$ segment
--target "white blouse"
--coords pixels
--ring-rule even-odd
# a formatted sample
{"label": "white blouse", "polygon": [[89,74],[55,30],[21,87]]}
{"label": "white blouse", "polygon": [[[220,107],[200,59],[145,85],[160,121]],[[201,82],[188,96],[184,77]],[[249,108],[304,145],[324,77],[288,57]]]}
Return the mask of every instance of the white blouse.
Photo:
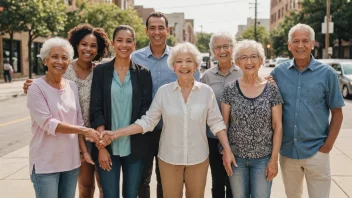
{"label": "white blouse", "polygon": [[191,92],[185,104],[178,81],[164,85],[159,88],[149,109],[143,117],[135,122],[143,128],[143,133],[153,130],[158,123],[162,115],[163,121],[163,126],[160,140],[158,157],[162,160],[170,164],[179,165],[193,165],[198,164],[206,160],[209,154],[209,150],[206,133],[206,124],[208,124],[214,135],[218,132],[226,128],[226,127],[219,109],[214,92],[208,85],[195,81]]}

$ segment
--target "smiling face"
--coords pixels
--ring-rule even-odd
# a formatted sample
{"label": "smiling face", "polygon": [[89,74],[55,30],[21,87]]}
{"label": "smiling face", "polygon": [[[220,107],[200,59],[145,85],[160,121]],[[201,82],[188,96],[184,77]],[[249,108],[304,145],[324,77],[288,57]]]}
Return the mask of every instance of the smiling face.
{"label": "smiling face", "polygon": [[128,30],[119,30],[116,34],[112,44],[114,48],[116,54],[116,58],[129,58],[131,54],[135,49],[136,45],[132,32]]}
{"label": "smiling face", "polygon": [[314,47],[314,45],[315,41],[312,41],[310,37],[310,33],[309,32],[304,30],[298,29],[292,34],[292,38],[289,42],[288,48],[291,52],[296,60],[305,60],[309,61],[311,52]]}
{"label": "smiling face", "polygon": [[236,63],[241,69],[245,75],[250,75],[257,74],[260,67],[263,63],[263,59],[258,55],[258,51],[256,49],[252,48],[247,48],[240,50],[238,58],[236,59]]}
{"label": "smiling face", "polygon": [[90,62],[94,59],[97,54],[98,48],[97,40],[94,34],[88,34],[81,39],[77,46],[78,58],[79,59],[86,62]]}
{"label": "smiling face", "polygon": [[221,37],[214,39],[214,56],[218,61],[220,65],[223,64],[225,64],[232,61],[233,49],[232,43],[227,40],[227,39]]}
{"label": "smiling face", "polygon": [[44,59],[43,63],[48,67],[48,73],[50,73],[54,76],[57,76],[62,77],[62,76],[66,71],[68,67],[70,61],[69,60],[69,55],[65,48],[63,47],[52,47],[50,50],[49,55],[48,57]]}
{"label": "smiling face", "polygon": [[150,41],[152,46],[163,46],[166,44],[167,36],[169,32],[169,28],[166,26],[166,22],[164,18],[162,17],[150,17],[148,20],[148,26],[146,29],[146,33],[149,38]]}
{"label": "smiling face", "polygon": [[175,57],[175,60],[173,64],[174,68],[174,70],[176,74],[180,80],[193,79],[194,74],[197,68],[197,66],[193,56],[189,53],[185,52],[182,52]]}

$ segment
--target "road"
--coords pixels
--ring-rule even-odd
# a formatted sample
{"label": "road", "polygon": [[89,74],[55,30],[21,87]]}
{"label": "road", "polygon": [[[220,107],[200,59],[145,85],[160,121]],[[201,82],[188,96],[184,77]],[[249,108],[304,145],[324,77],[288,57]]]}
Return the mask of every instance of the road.
{"label": "road", "polygon": [[[3,101],[0,102],[0,110],[1,108],[0,117],[0,157],[1,157],[9,153],[29,144],[31,137],[30,125],[31,123],[30,116],[29,112],[26,107],[26,96],[18,96],[18,97]],[[352,129],[352,122],[350,122],[352,115],[352,100],[345,100],[345,105],[347,105],[343,108],[344,116],[344,121],[342,127],[344,129]],[[272,69],[273,68],[262,67],[259,71],[259,75],[264,77],[269,75]]]}

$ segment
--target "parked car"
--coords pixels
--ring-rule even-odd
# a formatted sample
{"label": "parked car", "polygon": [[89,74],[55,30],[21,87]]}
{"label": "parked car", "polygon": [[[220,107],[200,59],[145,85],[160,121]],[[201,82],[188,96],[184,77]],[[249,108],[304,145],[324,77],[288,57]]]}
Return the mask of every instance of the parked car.
{"label": "parked car", "polygon": [[331,66],[334,68],[338,76],[339,81],[340,85],[340,89],[343,97],[346,98],[350,98],[352,94],[352,60],[350,59],[319,59],[318,61],[322,62]]}
{"label": "parked car", "polygon": [[272,60],[270,59],[265,59],[264,66],[265,67],[269,67],[270,62],[272,62]]}
{"label": "parked car", "polygon": [[280,64],[289,60],[289,58],[279,57],[278,58],[274,58],[271,63],[270,61],[269,63],[269,67],[275,67]]}

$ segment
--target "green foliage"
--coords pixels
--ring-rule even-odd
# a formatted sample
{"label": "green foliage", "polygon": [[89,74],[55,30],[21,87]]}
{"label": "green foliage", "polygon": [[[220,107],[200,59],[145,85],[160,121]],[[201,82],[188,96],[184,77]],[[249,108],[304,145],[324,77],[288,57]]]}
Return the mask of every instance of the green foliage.
{"label": "green foliage", "polygon": [[8,33],[10,34],[14,32],[19,32],[23,31],[25,27],[23,25],[21,16],[17,13],[19,13],[21,9],[20,5],[18,1],[12,0],[4,0],[0,1],[0,7],[4,7],[2,12],[0,12],[0,33],[3,34]]}
{"label": "green foliage", "polygon": [[210,51],[209,49],[209,45],[210,39],[212,35],[212,33],[198,33],[200,32],[196,33],[196,45],[199,51],[203,53],[206,53]]}
{"label": "green foliage", "polygon": [[[269,38],[269,34],[266,30],[264,26],[257,26],[257,31],[256,29],[257,35],[257,40],[260,44],[261,42],[264,48],[268,42]],[[254,35],[254,26],[252,26],[250,27],[242,33],[241,37],[244,39],[250,39],[255,40]]]}
{"label": "green foliage", "polygon": [[167,45],[170,46],[174,46],[177,42],[176,38],[174,36],[170,35],[168,35],[168,37],[166,41]]}

